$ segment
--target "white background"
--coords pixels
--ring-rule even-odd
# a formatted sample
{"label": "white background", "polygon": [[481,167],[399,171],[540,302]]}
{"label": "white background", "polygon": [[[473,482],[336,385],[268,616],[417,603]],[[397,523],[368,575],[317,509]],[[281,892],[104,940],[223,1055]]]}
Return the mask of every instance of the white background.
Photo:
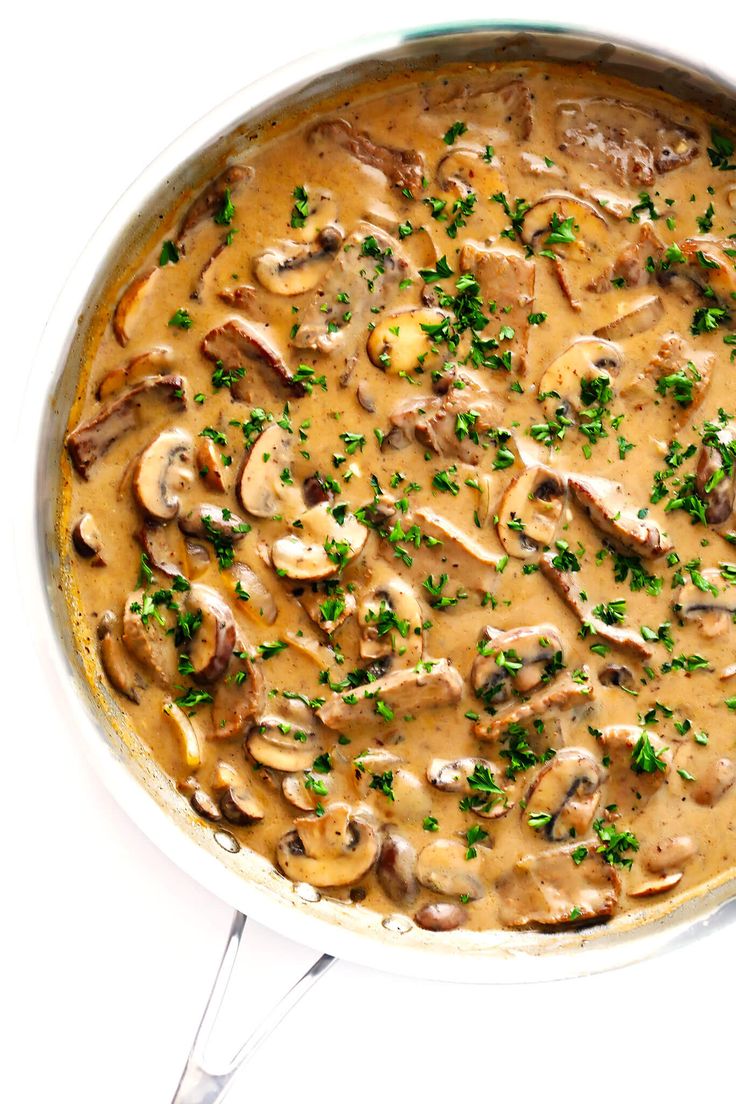
{"label": "white background", "polygon": [[[0,906],[2,1099],[10,1102],[73,1101],[77,1104],[153,1104],[170,1100],[230,924],[230,911],[171,865],[112,804],[81,755],[73,734],[57,724],[30,648],[14,581],[3,592],[0,661],[3,706],[0,742],[2,845]],[[4,9],[1,82],[5,168],[0,175],[0,282],[3,433],[0,437],[5,528],[13,528],[14,471],[23,461],[22,447],[11,443],[24,381],[44,320],[78,252],[128,182],[188,124],[247,82],[298,55],[332,42],[412,23],[511,14],[520,19],[549,18],[549,4],[520,0],[508,14],[475,0],[453,9],[437,0],[425,0],[413,10],[394,1],[196,2],[27,2]],[[538,1100],[548,1104],[588,1099],[714,1100],[733,1095],[733,935],[726,930],[674,955],[614,974],[545,987],[464,987],[408,981],[339,963],[257,1055],[230,1097],[233,1103],[250,1100],[273,1102],[304,1095],[327,1104],[380,1097],[415,1104],[463,1097]],[[620,2],[604,7],[557,0],[554,19],[585,24],[588,14],[601,30],[631,35],[732,69],[734,16],[725,8],[666,5]],[[259,928],[250,975],[239,980],[243,1025],[267,999],[263,980],[304,960],[301,951]],[[0,548],[4,581],[12,569],[7,538]]]}

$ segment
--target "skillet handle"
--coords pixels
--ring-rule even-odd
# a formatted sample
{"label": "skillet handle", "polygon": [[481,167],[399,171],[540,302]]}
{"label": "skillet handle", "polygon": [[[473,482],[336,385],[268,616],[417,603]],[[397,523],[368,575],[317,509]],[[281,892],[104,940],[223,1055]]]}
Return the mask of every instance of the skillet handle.
{"label": "skillet handle", "polygon": [[336,961],[332,956],[324,953],[277,1002],[254,1030],[229,1063],[218,1069],[210,1068],[207,1061],[207,1048],[217,1021],[244,934],[247,917],[243,913],[235,912],[224,952],[211,992],[171,1104],[219,1104],[231,1086],[233,1080],[241,1068],[299,1001]]}

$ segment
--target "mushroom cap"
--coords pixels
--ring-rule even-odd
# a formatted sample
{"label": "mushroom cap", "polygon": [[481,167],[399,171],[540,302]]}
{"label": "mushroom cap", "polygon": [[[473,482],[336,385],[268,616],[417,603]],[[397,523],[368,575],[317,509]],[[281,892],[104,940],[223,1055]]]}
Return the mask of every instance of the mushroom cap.
{"label": "mushroom cap", "polygon": [[318,888],[336,887],[354,883],[370,869],[378,856],[379,842],[375,829],[364,820],[351,814],[348,805],[334,804],[327,807],[322,817],[297,818],[294,829],[283,836],[277,845],[276,860],[283,873],[294,882],[306,882]]}
{"label": "mushroom cap", "polygon": [[133,492],[137,502],[146,515],[153,520],[162,522],[171,520],[178,514],[180,507],[180,494],[191,482],[191,438],[189,434],[178,428],[160,432],[141,454],[133,475]]}
{"label": "mushroom cap", "polygon": [[511,482],[499,504],[497,531],[500,540],[507,554],[523,559],[530,558],[551,544],[561,517],[566,493],[565,482],[557,472],[545,465],[540,464],[529,467]]}
{"label": "mushroom cap", "polygon": [[392,375],[401,372],[410,372],[420,365],[427,371],[431,366],[431,362],[437,358],[432,353],[433,340],[432,332],[422,327],[438,327],[446,317],[445,311],[427,308],[417,308],[388,314],[383,314],[368,337],[366,348],[369,359],[374,366]]}
{"label": "mushroom cap", "polygon": [[416,859],[416,851],[410,842],[397,831],[390,829],[384,832],[376,868],[376,876],[379,884],[388,898],[395,903],[404,906],[410,905],[417,897],[419,886],[415,875]]}
{"label": "mushroom cap", "polygon": [[428,844],[419,852],[416,865],[416,877],[422,885],[438,893],[475,900],[485,895],[485,887],[477,872],[478,867],[466,858],[467,846],[457,840],[440,839]]}
{"label": "mushroom cap", "polygon": [[86,559],[99,557],[102,547],[102,539],[93,515],[86,511],[78,519],[72,530],[72,541],[78,554]]}
{"label": "mushroom cap", "polygon": [[467,911],[459,905],[448,902],[432,902],[421,907],[414,916],[415,923],[422,929],[435,932],[448,932],[453,931],[462,926],[467,918]]}

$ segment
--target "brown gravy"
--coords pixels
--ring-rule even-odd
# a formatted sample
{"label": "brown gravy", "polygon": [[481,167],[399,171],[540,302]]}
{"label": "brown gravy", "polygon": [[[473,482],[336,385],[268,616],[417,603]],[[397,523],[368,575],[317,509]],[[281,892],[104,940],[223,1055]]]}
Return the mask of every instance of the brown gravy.
{"label": "brown gravy", "polygon": [[736,444],[731,315],[736,289],[736,168],[727,129],[691,106],[579,69],[531,65],[416,74],[399,83],[366,85],[257,145],[178,209],[164,212],[161,231],[132,263],[128,285],[111,289],[99,337],[83,370],[63,463],[71,491],[62,540],[71,557],[70,605],[80,622],[80,646],[94,640],[103,675],[156,758],[200,817],[220,823],[290,876],[382,912],[405,911],[432,930],[584,924],[669,898],[673,904],[734,867],[736,558],[732,553]]}

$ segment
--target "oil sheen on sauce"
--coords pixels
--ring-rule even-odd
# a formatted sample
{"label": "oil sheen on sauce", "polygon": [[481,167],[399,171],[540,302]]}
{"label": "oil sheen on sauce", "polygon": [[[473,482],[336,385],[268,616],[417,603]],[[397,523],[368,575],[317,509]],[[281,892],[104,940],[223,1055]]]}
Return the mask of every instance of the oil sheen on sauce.
{"label": "oil sheen on sauce", "polygon": [[731,313],[736,286],[736,165],[727,127],[688,105],[583,70],[530,65],[418,73],[362,86],[281,125],[172,209],[100,308],[99,333],[83,370],[63,462],[70,495],[61,539],[71,566],[70,605],[117,701],[196,816],[219,823],[293,879],[382,912],[406,912],[428,929],[579,925],[690,896],[734,867],[736,566],[733,523],[735,437]]}

